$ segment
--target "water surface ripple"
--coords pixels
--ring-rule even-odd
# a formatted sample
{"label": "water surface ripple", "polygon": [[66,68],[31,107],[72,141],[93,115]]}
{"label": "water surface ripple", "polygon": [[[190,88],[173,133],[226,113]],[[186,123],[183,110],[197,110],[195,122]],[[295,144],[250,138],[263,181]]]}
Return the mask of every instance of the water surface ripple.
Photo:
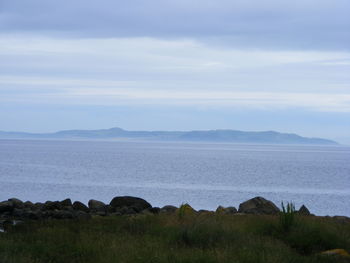
{"label": "water surface ripple", "polygon": [[239,144],[197,143],[92,141],[45,141],[23,140],[0,140],[0,200],[12,197],[34,201],[57,200],[68,197],[86,202],[90,199],[98,199],[107,202],[116,195],[133,195],[145,198],[155,206],[170,204],[178,205],[186,201],[196,208],[214,209],[219,205],[227,206],[232,205],[237,207],[239,203],[249,198],[260,195],[272,200],[279,205],[281,201],[292,201],[298,206],[305,204],[314,213],[320,215],[350,215],[350,147],[320,146],[243,145]]}

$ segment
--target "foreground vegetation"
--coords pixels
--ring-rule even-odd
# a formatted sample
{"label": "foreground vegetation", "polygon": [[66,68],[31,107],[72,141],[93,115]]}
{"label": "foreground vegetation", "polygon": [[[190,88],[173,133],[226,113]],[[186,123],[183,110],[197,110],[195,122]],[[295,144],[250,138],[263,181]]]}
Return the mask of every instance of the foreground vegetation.
{"label": "foreground vegetation", "polygon": [[340,248],[350,251],[350,223],[340,223],[331,218],[309,217],[296,216],[286,229],[279,216],[235,215],[228,215],[217,213],[194,213],[189,209],[180,209],[176,214],[151,214],[128,216],[95,217],[89,220],[54,220],[30,222],[10,227],[6,233],[0,233],[0,262],[4,263],[59,262],[82,262],[86,263],[107,262],[237,262],[257,263],[262,262],[276,263],[291,262],[350,262],[349,258],[321,255],[320,252],[331,249]]}

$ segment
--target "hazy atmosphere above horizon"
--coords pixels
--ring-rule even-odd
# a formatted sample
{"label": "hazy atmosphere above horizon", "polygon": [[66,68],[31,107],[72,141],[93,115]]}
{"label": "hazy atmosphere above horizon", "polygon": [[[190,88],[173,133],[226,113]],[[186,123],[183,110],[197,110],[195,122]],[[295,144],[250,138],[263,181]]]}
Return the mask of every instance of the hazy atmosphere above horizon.
{"label": "hazy atmosphere above horizon", "polygon": [[350,145],[350,0],[299,0],[293,1],[259,0],[197,0],[101,1],[77,0],[73,1],[33,0],[0,0],[0,130],[35,132],[49,132],[67,129],[94,129],[120,127],[130,130],[183,130],[230,129],[254,131],[271,130],[296,133],[304,136],[329,138]]}

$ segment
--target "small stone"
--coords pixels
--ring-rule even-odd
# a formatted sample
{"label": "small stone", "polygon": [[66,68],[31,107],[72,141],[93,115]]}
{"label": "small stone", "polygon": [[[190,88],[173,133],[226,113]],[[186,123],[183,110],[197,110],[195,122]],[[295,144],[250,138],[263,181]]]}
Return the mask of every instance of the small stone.
{"label": "small stone", "polygon": [[310,211],[308,209],[305,205],[302,205],[298,211],[297,213],[300,215],[307,216],[311,215],[310,214]]}

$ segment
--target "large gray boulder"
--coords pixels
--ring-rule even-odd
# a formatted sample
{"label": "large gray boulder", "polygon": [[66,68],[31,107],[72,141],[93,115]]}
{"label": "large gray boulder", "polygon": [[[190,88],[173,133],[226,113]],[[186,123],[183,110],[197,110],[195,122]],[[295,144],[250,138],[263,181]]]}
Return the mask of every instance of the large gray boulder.
{"label": "large gray boulder", "polygon": [[7,200],[11,202],[12,202],[14,208],[20,209],[24,208],[24,204],[23,201],[20,200],[16,198],[11,198]]}
{"label": "large gray boulder", "polygon": [[88,205],[89,209],[94,212],[105,212],[106,210],[106,204],[102,202],[97,200],[91,199],[90,201],[89,199]]}
{"label": "large gray boulder", "polygon": [[114,197],[110,203],[110,206],[115,209],[117,210],[123,207],[132,207],[136,212],[140,212],[144,210],[152,207],[150,203],[149,203],[145,200],[137,197],[127,196],[121,196],[119,197]]}
{"label": "large gray boulder", "polygon": [[271,215],[276,214],[280,212],[279,208],[272,202],[262,197],[255,197],[240,204],[238,212],[240,213],[253,214],[266,214]]}
{"label": "large gray boulder", "polygon": [[79,201],[75,201],[73,204],[73,209],[78,211],[82,211],[87,213],[89,212],[89,208],[83,203]]}
{"label": "large gray boulder", "polygon": [[68,199],[65,199],[61,201],[60,200],[60,205],[63,207],[72,207],[72,202],[70,198],[66,198]]}
{"label": "large gray boulder", "polygon": [[236,208],[234,207],[228,207],[218,206],[217,210],[216,208],[216,213],[221,214],[234,214],[238,212]]}

